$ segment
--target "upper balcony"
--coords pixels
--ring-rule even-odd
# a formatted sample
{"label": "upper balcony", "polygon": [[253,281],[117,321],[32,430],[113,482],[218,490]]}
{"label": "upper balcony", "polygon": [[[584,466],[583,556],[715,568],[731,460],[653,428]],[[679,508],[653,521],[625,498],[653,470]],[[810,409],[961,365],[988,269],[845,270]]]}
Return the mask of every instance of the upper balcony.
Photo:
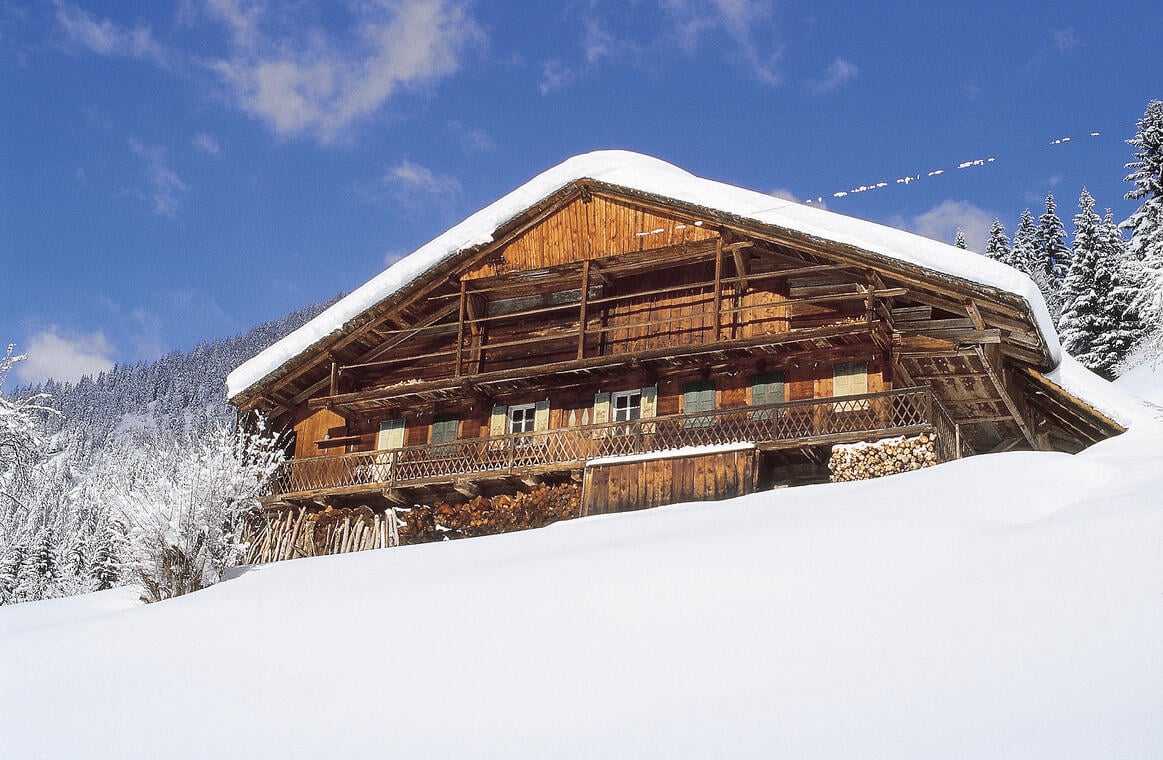
{"label": "upper balcony", "polygon": [[939,458],[943,461],[959,457],[963,447],[958,429],[928,387],[655,417],[454,441],[384,450],[286,461],[271,483],[271,500],[307,499],[487,480],[526,479],[540,474],[581,469],[593,459],[634,455],[692,447],[751,442],[760,450],[800,448],[925,433],[936,435]]}

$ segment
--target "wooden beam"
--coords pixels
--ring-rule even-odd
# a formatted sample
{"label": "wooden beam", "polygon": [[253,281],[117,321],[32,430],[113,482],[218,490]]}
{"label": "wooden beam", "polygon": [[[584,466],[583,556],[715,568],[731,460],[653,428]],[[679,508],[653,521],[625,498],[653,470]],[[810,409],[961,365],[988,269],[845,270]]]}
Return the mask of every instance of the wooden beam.
{"label": "wooden beam", "polygon": [[1006,387],[1004,382],[979,346],[973,347],[998,394],[1026,439],[1034,449],[1039,449],[1036,439],[1013,398]]}
{"label": "wooden beam", "polygon": [[461,279],[459,291],[457,337],[454,376],[460,377],[462,369],[462,363],[463,345],[466,310],[467,288],[467,281]]}
{"label": "wooden beam", "polygon": [[722,239],[718,238],[715,260],[714,301],[713,310],[713,330],[714,340],[719,341],[721,334],[721,305],[722,295],[721,291],[722,281],[723,249]]}
{"label": "wooden beam", "polygon": [[590,280],[591,261],[588,259],[583,262],[581,280],[579,327],[577,359],[582,361],[585,357],[585,350],[586,330],[588,319],[588,299]]}
{"label": "wooden beam", "polygon": [[[737,351],[770,346],[775,347],[821,339],[868,335],[868,326],[862,322],[820,327],[795,329],[780,333],[739,340],[727,340],[678,348],[664,347],[630,354],[594,356],[580,361],[572,360],[539,365],[533,364],[514,370],[496,370],[475,375],[471,381],[479,387],[489,383],[513,381],[528,377],[538,377],[556,373],[567,373],[625,366],[635,357],[641,362],[672,358],[685,358],[729,351]],[[309,408],[339,407],[392,396],[398,392],[403,396],[432,391],[457,389],[463,381],[451,379],[418,382],[407,382],[387,387],[350,393],[335,397],[321,397],[308,400]]]}
{"label": "wooden beam", "polygon": [[743,251],[739,248],[732,247],[731,252],[735,261],[737,279],[736,286],[737,293],[740,287],[745,291],[748,287],[748,273]]}
{"label": "wooden beam", "polygon": [[986,330],[986,324],[976,303],[973,299],[966,299],[964,303],[967,312],[975,328],[979,330]]}
{"label": "wooden beam", "polygon": [[400,506],[412,506],[412,500],[408,498],[405,492],[397,488],[388,488],[381,491],[384,498],[391,503]]}
{"label": "wooden beam", "polygon": [[468,498],[477,498],[480,494],[480,489],[478,485],[468,480],[456,480],[453,486],[455,491]]}

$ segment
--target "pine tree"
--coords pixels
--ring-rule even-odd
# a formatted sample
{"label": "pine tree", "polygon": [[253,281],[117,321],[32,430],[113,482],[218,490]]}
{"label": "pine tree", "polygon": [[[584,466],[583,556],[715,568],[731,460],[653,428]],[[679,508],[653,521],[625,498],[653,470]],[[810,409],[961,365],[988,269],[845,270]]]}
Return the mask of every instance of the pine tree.
{"label": "pine tree", "polygon": [[1072,263],[1059,291],[1062,304],[1062,311],[1058,326],[1063,348],[1085,366],[1095,370],[1109,370],[1113,364],[1097,350],[1100,338],[1111,327],[1105,305],[1111,286],[1110,270],[1118,263],[1105,261],[1106,250],[1102,238],[1102,223],[1094,209],[1094,198],[1084,188],[1079,200],[1080,211],[1074,218],[1075,228]]}
{"label": "pine tree", "polygon": [[1124,179],[1134,185],[1124,196],[1129,200],[1141,200],[1142,204],[1120,227],[1130,230],[1129,254],[1140,289],[1135,300],[1135,305],[1142,320],[1151,356],[1163,355],[1163,101],[1152,100],[1138,123],[1136,136],[1126,142],[1136,149],[1133,160],[1124,166],[1131,171]]}
{"label": "pine tree", "polygon": [[1029,275],[1033,275],[1035,254],[1034,253],[1036,226],[1031,213],[1028,208],[1023,210],[1015,233],[1007,264]]}
{"label": "pine tree", "polygon": [[1029,274],[1041,290],[1052,315],[1056,320],[1061,312],[1062,305],[1059,289],[1060,284],[1068,270],[1070,257],[1069,250],[1066,244],[1066,231],[1056,212],[1055,202],[1052,194],[1048,194],[1045,203],[1046,210],[1039,218],[1034,236],[1033,257]]}
{"label": "pine tree", "polygon": [[1140,317],[1136,300],[1141,288],[1135,263],[1132,259],[1127,241],[1123,238],[1119,225],[1114,222],[1112,210],[1107,209],[1101,228],[1101,241],[1107,261],[1112,262],[1110,271],[1111,285],[1105,306],[1108,316],[1109,328],[1097,341],[1096,350],[1107,358],[1106,362],[1113,368],[1112,374],[1121,368],[1144,339],[1145,329]]}
{"label": "pine tree", "polygon": [[961,227],[957,227],[954,243],[954,246],[963,250],[967,250],[967,245],[964,233]]}
{"label": "pine tree", "polygon": [[987,257],[1000,262],[1009,264],[1011,256],[1009,242],[1005,232],[1005,228],[1002,224],[999,219],[995,218],[991,227],[985,253]]}

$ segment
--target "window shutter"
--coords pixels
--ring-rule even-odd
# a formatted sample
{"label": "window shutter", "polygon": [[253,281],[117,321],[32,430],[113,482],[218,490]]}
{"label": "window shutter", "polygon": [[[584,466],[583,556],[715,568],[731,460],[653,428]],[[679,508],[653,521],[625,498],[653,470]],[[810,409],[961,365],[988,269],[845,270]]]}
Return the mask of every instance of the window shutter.
{"label": "window shutter", "polygon": [[378,429],[376,443],[377,450],[385,450],[401,448],[404,443],[404,435],[405,421],[401,418],[396,419],[391,419],[380,421]]}
{"label": "window shutter", "polygon": [[641,411],[640,416],[643,418],[649,418],[657,416],[657,400],[658,388],[656,384],[653,386],[645,387],[641,389]]}
{"label": "window shutter", "polygon": [[845,362],[833,366],[833,396],[847,396],[867,393],[867,362]]}
{"label": "window shutter", "polygon": [[437,415],[434,420],[431,428],[430,443],[443,443],[456,440],[458,437],[458,432],[459,418],[454,415]]}
{"label": "window shutter", "polygon": [[688,414],[712,411],[714,409],[715,395],[714,380],[691,382],[684,384],[684,413]]}
{"label": "window shutter", "polygon": [[500,405],[493,407],[490,419],[490,425],[489,432],[490,436],[496,436],[505,435],[507,428],[507,417],[508,411],[507,406]]}
{"label": "window shutter", "polygon": [[595,395],[594,406],[594,424],[603,424],[610,422],[610,402],[611,394],[608,392],[600,392]]}
{"label": "window shutter", "polygon": [[549,398],[536,403],[534,418],[534,431],[544,431],[548,429],[549,425],[549,417],[550,403]]}
{"label": "window shutter", "polygon": [[782,403],[785,399],[784,376],[783,372],[773,372],[756,375],[753,379],[751,405],[760,406],[778,403]]}

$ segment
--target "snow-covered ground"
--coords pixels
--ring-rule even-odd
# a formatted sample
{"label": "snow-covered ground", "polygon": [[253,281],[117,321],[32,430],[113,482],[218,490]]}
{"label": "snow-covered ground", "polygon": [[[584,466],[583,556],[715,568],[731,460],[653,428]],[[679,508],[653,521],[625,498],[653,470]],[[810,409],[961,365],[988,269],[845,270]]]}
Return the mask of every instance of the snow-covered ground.
{"label": "snow-covered ground", "polygon": [[[21,758],[591,758],[1163,758],[1163,421],[1157,408],[1142,407],[1130,432],[1077,455],[1023,452],[983,456],[877,481],[786,489],[728,501],[589,518],[517,534],[290,562],[258,568],[203,592],[146,607],[114,594],[0,609],[0,755]],[[1144,380],[1139,393],[1159,393]]]}

